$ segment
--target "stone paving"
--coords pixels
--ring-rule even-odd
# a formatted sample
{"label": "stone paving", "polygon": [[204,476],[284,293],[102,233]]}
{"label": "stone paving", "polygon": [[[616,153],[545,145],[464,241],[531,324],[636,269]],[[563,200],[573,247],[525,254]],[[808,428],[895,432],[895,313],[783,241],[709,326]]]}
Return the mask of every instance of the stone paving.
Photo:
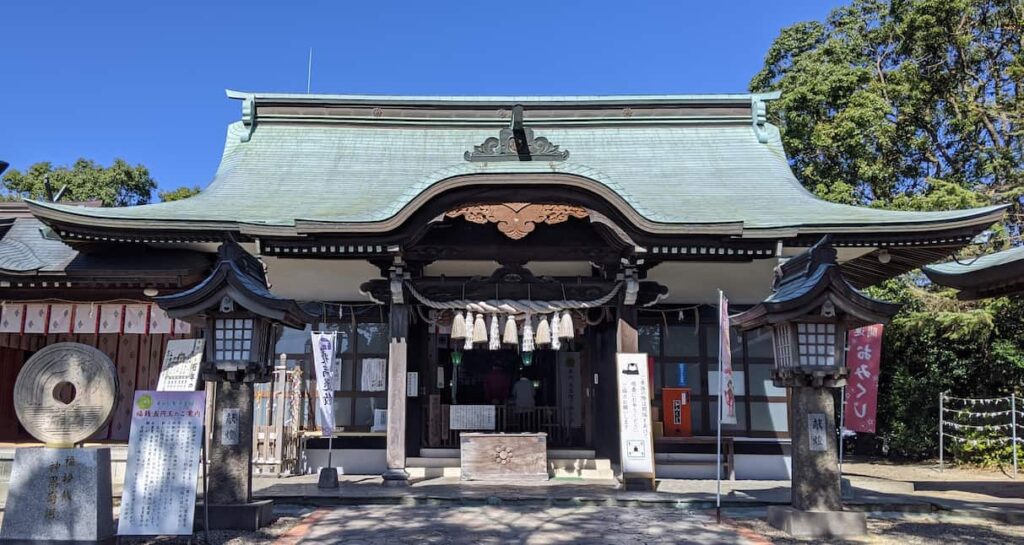
{"label": "stone paving", "polygon": [[576,544],[603,544],[626,545],[652,544],[757,545],[766,543],[753,532],[730,525],[716,525],[712,515],[678,509],[662,508],[639,509],[611,507],[539,508],[496,506],[453,507],[352,506],[320,509],[310,517],[310,523],[296,528],[295,542],[304,545],[332,544],[359,545],[405,544],[486,545],[508,544],[547,545]]}

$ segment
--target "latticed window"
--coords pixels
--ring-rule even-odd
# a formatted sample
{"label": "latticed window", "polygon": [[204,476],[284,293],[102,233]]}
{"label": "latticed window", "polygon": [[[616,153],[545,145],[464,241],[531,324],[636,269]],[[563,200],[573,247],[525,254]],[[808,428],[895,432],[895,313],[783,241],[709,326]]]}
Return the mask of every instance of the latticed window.
{"label": "latticed window", "polygon": [[826,324],[820,323],[797,323],[797,333],[801,366],[835,366],[836,325],[830,323]]}
{"label": "latticed window", "polygon": [[249,361],[253,338],[254,321],[250,318],[219,318],[214,321],[215,336],[214,357],[216,361]]}
{"label": "latticed window", "polygon": [[792,344],[793,334],[793,326],[789,323],[785,323],[774,326],[774,330],[773,340],[775,355],[776,366],[780,368],[786,368],[796,366],[796,361],[793,355],[793,348]]}

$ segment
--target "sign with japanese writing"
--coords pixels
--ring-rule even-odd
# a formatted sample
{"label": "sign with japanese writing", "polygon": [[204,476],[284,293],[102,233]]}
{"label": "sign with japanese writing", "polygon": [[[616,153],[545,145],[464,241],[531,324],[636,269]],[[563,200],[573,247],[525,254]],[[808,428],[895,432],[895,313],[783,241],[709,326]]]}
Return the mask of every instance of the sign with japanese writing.
{"label": "sign with japanese writing", "polygon": [[449,426],[451,430],[494,430],[496,426],[496,411],[494,405],[450,405]]}
{"label": "sign with japanese writing", "polygon": [[737,424],[735,400],[734,377],[731,356],[730,323],[728,311],[728,300],[720,290],[719,313],[719,360],[720,370],[719,397],[720,423],[725,424]]}
{"label": "sign with japanese writing", "polygon": [[240,423],[241,413],[239,408],[227,408],[219,410],[218,417],[218,426],[220,433],[220,444],[224,446],[235,446],[239,444],[240,440]]}
{"label": "sign with japanese writing", "polygon": [[571,428],[578,428],[583,426],[582,407],[583,409],[580,352],[565,352],[561,351],[556,353],[558,397],[560,405],[566,408],[565,417],[565,423]]}
{"label": "sign with japanese writing", "polygon": [[811,413],[807,415],[808,419],[808,429],[809,451],[814,452],[827,451],[828,447],[827,442],[827,418],[825,413]]}
{"label": "sign with japanese writing", "polygon": [[205,409],[205,392],[180,392],[136,391],[134,399],[125,476],[118,528],[118,535],[192,535]]}
{"label": "sign with japanese writing", "polygon": [[157,391],[195,391],[198,381],[201,361],[203,357],[204,341],[200,339],[175,339],[168,340],[157,387]]}
{"label": "sign with japanese writing", "polygon": [[847,362],[849,373],[847,381],[845,406],[844,427],[855,432],[875,433],[878,385],[880,369],[881,343],[883,330],[882,324],[874,324],[849,331]]}
{"label": "sign with japanese writing", "polygon": [[311,332],[314,364],[316,375],[317,395],[317,407],[318,419],[320,423],[322,437],[333,437],[335,419],[334,414],[334,366],[337,337],[337,332]]}
{"label": "sign with japanese writing", "polygon": [[654,478],[653,446],[651,419],[650,389],[647,368],[647,354],[617,353],[616,360],[619,414],[621,465],[624,477],[639,477]]}

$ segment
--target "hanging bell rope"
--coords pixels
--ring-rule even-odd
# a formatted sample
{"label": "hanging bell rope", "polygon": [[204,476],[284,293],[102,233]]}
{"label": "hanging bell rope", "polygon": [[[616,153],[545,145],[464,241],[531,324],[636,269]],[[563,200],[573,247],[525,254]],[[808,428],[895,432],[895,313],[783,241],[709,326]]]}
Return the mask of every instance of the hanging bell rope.
{"label": "hanging bell rope", "polygon": [[[495,313],[506,314],[542,314],[558,312],[573,309],[587,309],[601,307],[613,299],[621,289],[623,284],[621,281],[617,282],[609,292],[600,298],[588,301],[570,300],[541,301],[506,299],[495,299],[483,301],[459,300],[444,302],[432,300],[419,292],[408,280],[406,284],[414,298],[427,307],[437,310],[464,310],[471,312],[491,314]],[[467,334],[471,325],[468,318],[466,323]]]}

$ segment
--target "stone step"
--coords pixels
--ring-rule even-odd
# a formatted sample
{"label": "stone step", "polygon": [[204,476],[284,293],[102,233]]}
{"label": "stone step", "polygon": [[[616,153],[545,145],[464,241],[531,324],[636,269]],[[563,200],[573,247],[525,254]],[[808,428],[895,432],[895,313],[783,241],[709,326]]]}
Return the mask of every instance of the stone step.
{"label": "stone step", "polygon": [[[616,476],[608,459],[592,459],[548,459],[548,473],[553,478],[611,479]],[[411,457],[407,459],[406,469],[413,478],[461,477],[460,458]]]}
{"label": "stone step", "polygon": [[460,455],[460,449],[456,448],[420,448],[420,457],[431,458],[449,458],[454,457],[458,458]]}

